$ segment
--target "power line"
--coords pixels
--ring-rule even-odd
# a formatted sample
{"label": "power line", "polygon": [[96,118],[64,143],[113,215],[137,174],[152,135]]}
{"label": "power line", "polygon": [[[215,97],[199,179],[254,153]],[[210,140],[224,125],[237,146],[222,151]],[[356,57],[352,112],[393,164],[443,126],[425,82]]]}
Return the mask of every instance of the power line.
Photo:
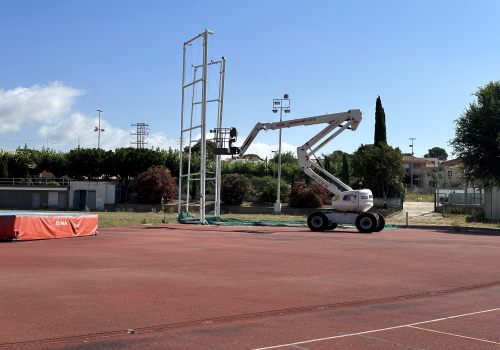
{"label": "power line", "polygon": [[[46,139],[34,139],[30,140],[0,140],[0,142],[33,142],[46,141]],[[60,142],[47,142],[50,144],[64,144],[74,142],[79,140],[77,139],[68,141]],[[78,139],[81,139],[90,135],[94,133],[92,132],[91,132]]]}

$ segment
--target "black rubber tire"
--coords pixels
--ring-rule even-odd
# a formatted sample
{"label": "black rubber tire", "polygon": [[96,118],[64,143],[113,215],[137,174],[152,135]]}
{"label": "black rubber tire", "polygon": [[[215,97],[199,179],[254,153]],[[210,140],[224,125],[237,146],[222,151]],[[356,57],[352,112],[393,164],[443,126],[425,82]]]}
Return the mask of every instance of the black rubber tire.
{"label": "black rubber tire", "polygon": [[376,215],[373,214],[368,212],[367,212],[360,214],[356,219],[356,227],[360,233],[371,233],[375,231],[378,226],[379,221]]}
{"label": "black rubber tire", "polygon": [[320,212],[314,212],[308,216],[307,223],[308,227],[313,231],[324,231],[328,226],[328,219],[326,215],[324,213]]}
{"label": "black rubber tire", "polygon": [[380,213],[376,213],[378,216],[378,223],[377,228],[373,231],[375,232],[379,232],[383,230],[385,226],[386,222],[385,223],[385,218]]}
{"label": "black rubber tire", "polygon": [[335,230],[333,229],[337,228],[338,224],[336,223],[332,223],[330,226],[329,224],[325,230]]}

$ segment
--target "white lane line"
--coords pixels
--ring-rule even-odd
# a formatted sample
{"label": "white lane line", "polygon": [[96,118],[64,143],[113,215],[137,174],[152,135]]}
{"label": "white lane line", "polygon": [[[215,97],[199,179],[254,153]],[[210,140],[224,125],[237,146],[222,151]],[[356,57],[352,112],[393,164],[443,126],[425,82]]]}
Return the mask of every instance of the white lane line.
{"label": "white lane line", "polygon": [[250,349],[253,350],[264,350],[280,348],[288,346],[294,346],[309,343],[322,341],[359,335],[390,330],[402,328],[417,325],[440,321],[446,320],[489,312],[498,311],[500,310],[500,308],[491,309],[475,312],[457,315],[436,319],[425,321],[385,328],[367,331],[355,333],[341,335],[314,339],[303,341],[291,343],[272,346],[260,348]]}

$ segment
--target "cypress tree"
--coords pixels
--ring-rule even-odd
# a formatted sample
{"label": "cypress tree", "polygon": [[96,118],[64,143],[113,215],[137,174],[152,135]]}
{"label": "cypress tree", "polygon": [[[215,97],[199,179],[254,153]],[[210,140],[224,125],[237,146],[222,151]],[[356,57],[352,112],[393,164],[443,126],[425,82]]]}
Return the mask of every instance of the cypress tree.
{"label": "cypress tree", "polygon": [[374,146],[378,146],[380,142],[382,142],[387,143],[386,128],[385,118],[385,114],[381,101],[381,100],[379,95],[376,101],[375,122],[375,127]]}
{"label": "cypress tree", "polygon": [[349,165],[347,161],[346,155],[344,153],[342,161],[342,169],[341,178],[344,183],[348,185],[349,185],[350,178],[349,173]]}

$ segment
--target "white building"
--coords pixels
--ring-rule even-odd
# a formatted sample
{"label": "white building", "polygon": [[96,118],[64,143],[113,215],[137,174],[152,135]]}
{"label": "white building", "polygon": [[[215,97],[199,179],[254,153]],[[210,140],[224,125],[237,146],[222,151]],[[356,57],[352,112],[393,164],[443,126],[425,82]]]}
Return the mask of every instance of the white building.
{"label": "white building", "polygon": [[70,208],[74,210],[82,210],[88,207],[91,211],[98,210],[104,210],[104,204],[115,204],[115,184],[110,182],[92,181],[71,181],[70,184],[69,198]]}

